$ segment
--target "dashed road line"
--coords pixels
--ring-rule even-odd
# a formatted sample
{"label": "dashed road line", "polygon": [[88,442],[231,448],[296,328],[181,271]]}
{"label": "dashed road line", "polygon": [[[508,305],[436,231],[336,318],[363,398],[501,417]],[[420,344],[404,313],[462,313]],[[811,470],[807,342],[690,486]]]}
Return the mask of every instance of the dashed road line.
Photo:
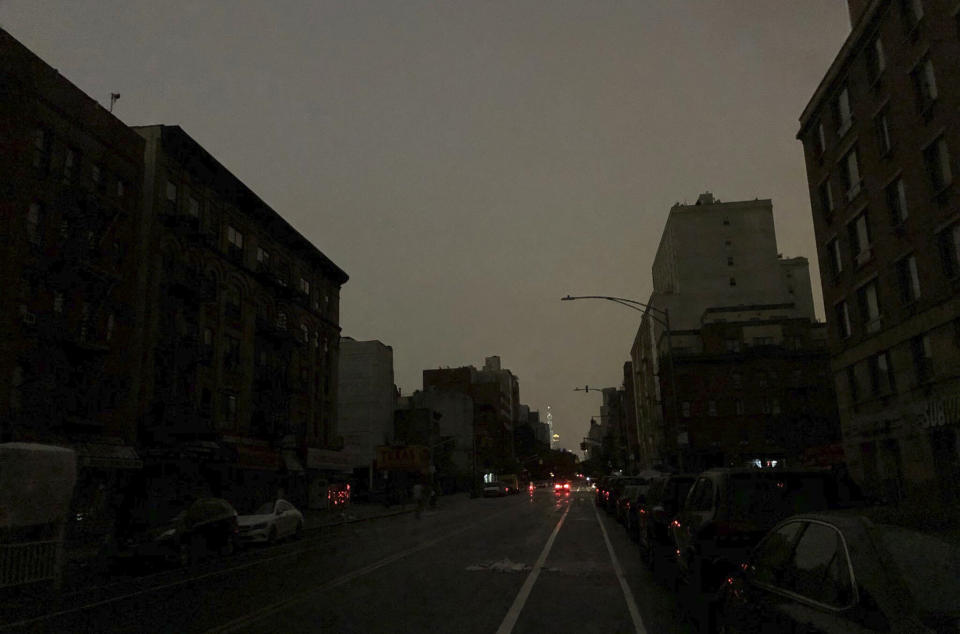
{"label": "dashed road line", "polygon": [[567,504],[566,509],[557,524],[547,541],[541,553],[498,629],[496,634],[510,634],[514,627],[520,614],[545,563],[546,559],[570,509],[571,505]]}

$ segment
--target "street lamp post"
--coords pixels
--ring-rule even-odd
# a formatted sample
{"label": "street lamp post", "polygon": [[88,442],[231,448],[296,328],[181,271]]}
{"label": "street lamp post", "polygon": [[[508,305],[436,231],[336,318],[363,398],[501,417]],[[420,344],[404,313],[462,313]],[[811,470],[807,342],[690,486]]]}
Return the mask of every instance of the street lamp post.
{"label": "street lamp post", "polygon": [[[613,302],[645,314],[649,312],[662,315],[662,320],[654,314],[650,314],[650,318],[664,327],[668,342],[667,358],[669,368],[671,392],[671,403],[674,417],[674,421],[679,421],[679,411],[677,397],[676,381],[669,312],[668,308],[660,309],[635,300],[610,296],[574,296],[568,295],[561,298],[561,301],[570,301],[584,299],[600,299]],[[639,418],[637,418],[637,427],[638,442],[640,442]],[[682,470],[682,453],[678,451],[678,458],[680,458],[680,465]]]}

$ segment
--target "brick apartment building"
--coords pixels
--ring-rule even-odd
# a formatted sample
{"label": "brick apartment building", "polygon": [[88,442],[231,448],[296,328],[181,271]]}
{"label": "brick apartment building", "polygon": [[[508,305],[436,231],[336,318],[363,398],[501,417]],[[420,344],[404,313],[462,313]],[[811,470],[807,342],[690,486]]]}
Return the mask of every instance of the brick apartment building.
{"label": "brick apartment building", "polygon": [[159,486],[163,497],[190,495],[195,488],[228,498],[240,507],[259,503],[281,490],[299,505],[317,497],[324,478],[323,451],[339,447],[335,426],[339,333],[339,294],[348,276],[179,127],[159,125],[135,128],[146,142],[142,249],[149,266],[144,280],[148,308],[144,328],[149,342],[144,359],[146,371],[140,416],[147,491]]}
{"label": "brick apartment building", "polygon": [[797,136],[803,143],[829,333],[832,366],[839,402],[845,454],[853,475],[874,491],[895,500],[938,482],[945,497],[955,496],[960,469],[958,427],[960,423],[960,194],[956,182],[960,152],[960,20],[954,0],[849,1],[852,30],[802,114]]}
{"label": "brick apartment building", "polygon": [[[137,440],[136,416],[140,354],[143,344],[138,316],[142,301],[137,284],[139,268],[136,234],[139,225],[144,140],[0,28],[0,235],[4,246],[0,258],[0,434],[0,442],[29,441],[71,446],[77,451],[79,470],[75,512],[89,518],[91,509],[117,490],[140,465],[134,446]],[[109,518],[99,517],[84,524],[96,531]]]}
{"label": "brick apartment building", "polygon": [[685,429],[688,435],[678,453],[683,469],[695,471],[722,466],[775,466],[786,461],[787,466],[799,466],[806,452],[821,450],[839,441],[839,419],[829,366],[825,324],[786,315],[791,304],[709,308],[704,313],[700,329],[673,331],[674,380],[662,376],[661,389],[666,402],[673,402],[673,388],[676,384],[677,413],[670,406],[664,409],[665,425],[670,429]]}

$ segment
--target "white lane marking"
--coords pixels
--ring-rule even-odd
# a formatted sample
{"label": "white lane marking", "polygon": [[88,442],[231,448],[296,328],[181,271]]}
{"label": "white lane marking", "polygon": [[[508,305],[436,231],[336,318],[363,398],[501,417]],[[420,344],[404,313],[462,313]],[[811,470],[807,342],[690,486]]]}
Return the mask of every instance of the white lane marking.
{"label": "white lane marking", "polygon": [[557,535],[570,509],[569,503],[564,512],[546,543],[541,553],[515,599],[499,628],[496,634],[510,634],[513,629],[526,601],[529,596],[550,551]]}
{"label": "white lane marking", "polygon": [[628,610],[634,623],[636,634],[646,634],[646,630],[644,626],[641,618],[631,590],[627,582],[606,530],[595,507],[594,511],[602,532],[609,554],[611,558],[614,570],[619,582],[627,604]]}

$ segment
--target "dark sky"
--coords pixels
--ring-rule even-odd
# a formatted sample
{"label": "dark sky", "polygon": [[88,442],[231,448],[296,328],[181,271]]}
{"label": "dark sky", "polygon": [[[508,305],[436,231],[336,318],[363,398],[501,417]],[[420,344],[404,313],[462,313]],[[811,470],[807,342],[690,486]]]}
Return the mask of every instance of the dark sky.
{"label": "dark sky", "polygon": [[651,290],[650,268],[669,207],[709,189],[723,201],[772,197],[780,251],[809,258],[821,317],[818,270],[797,119],[850,29],[844,0],[420,1],[284,1],[0,0],[0,25],[88,94],[107,105],[110,91],[122,93],[115,112],[126,124],[177,123],[352,276],[342,293],[342,333],[357,339],[378,339],[394,347],[396,380],[406,394],[420,387],[423,368],[474,364],[495,353],[520,378],[521,400],[543,413],[550,404],[561,446],[575,449],[599,410],[600,396],[571,391],[576,385],[619,386],[640,315],[608,302],[559,302],[566,293],[616,295],[645,301]]}

